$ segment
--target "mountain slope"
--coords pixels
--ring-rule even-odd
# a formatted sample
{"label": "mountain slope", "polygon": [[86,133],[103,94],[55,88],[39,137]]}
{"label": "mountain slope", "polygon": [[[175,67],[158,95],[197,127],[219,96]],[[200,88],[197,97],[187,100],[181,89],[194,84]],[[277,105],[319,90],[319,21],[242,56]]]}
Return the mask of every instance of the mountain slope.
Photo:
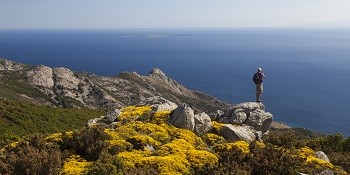
{"label": "mountain slope", "polygon": [[66,68],[51,68],[43,65],[33,66],[23,64],[4,59],[0,59],[0,81],[1,97],[16,99],[24,99],[41,104],[49,104],[53,106],[64,107],[112,108],[117,108],[129,105],[133,105],[146,98],[154,96],[161,96],[177,103],[188,103],[202,110],[209,112],[219,109],[227,108],[230,104],[220,101],[213,97],[197,91],[190,90],[185,87],[174,80],[168,77],[159,69],[155,68],[149,74],[145,76],[140,75],[135,72],[124,72],[115,77],[105,77],[96,75],[89,73],[74,72]]}

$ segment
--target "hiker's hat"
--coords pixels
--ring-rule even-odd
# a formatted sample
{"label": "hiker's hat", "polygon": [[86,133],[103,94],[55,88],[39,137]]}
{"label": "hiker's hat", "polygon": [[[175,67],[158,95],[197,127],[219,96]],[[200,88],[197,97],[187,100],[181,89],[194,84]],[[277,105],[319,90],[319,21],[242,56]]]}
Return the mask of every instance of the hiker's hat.
{"label": "hiker's hat", "polygon": [[260,72],[263,70],[260,68],[258,68],[257,71]]}

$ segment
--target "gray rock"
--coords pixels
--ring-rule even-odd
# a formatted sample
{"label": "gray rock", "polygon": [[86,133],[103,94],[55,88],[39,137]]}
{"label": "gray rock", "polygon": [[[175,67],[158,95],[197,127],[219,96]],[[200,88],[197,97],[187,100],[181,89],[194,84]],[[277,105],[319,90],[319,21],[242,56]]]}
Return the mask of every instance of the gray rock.
{"label": "gray rock", "polygon": [[91,119],[87,122],[87,126],[90,127],[99,126],[103,127],[107,127],[108,125],[109,124],[105,121],[107,121],[105,116],[102,116],[97,118]]}
{"label": "gray rock", "polygon": [[169,119],[169,123],[179,128],[186,129],[193,131],[194,130],[195,122],[194,115],[194,111],[186,104],[182,104],[179,106],[173,111]]}
{"label": "gray rock", "polygon": [[178,105],[162,97],[156,96],[154,96],[141,101],[142,102],[138,103],[138,106],[143,106],[148,105],[146,106],[151,106],[153,111],[157,111],[170,110],[170,111],[175,109],[179,106]]}
{"label": "gray rock", "polygon": [[121,113],[122,112],[118,109],[115,109],[115,110],[108,112],[106,118],[107,122],[110,123],[114,122]]}
{"label": "gray rock", "polygon": [[256,130],[261,131],[263,132],[261,133],[265,133],[268,131],[269,127],[272,122],[272,117],[273,117],[271,113],[263,111],[263,110],[258,109],[253,111],[252,111],[247,119],[246,124],[255,128]]}
{"label": "gray rock", "polygon": [[41,86],[49,88],[51,88],[54,86],[53,73],[53,69],[49,67],[44,66],[40,65],[42,66],[38,66],[34,67],[26,72],[26,74],[27,80],[30,85]]}
{"label": "gray rock", "polygon": [[210,114],[209,113],[209,117],[210,117],[212,121],[214,121],[218,118],[224,115],[224,111],[220,110],[217,110],[217,111]]}
{"label": "gray rock", "polygon": [[246,113],[259,109],[261,110],[265,110],[265,105],[264,107],[263,103],[251,102],[244,102],[246,103],[241,103],[233,106],[233,109],[244,109]]}
{"label": "gray rock", "polygon": [[334,174],[331,170],[327,169],[328,170],[325,170],[318,174],[321,175],[334,175]]}
{"label": "gray rock", "polygon": [[194,131],[197,135],[201,136],[205,134],[211,130],[212,126],[211,120],[210,118],[206,113],[202,112],[202,113],[198,115],[194,115],[195,122],[195,126]]}
{"label": "gray rock", "polygon": [[322,151],[318,151],[315,153],[315,157],[319,159],[324,160],[329,163],[330,163],[330,161],[327,155]]}
{"label": "gray rock", "polygon": [[261,103],[251,102],[247,102],[245,103],[238,104],[236,105],[231,107],[231,109],[227,110],[224,115],[217,117],[217,121],[221,123],[231,124],[238,125],[244,125],[242,124],[248,125],[254,127],[254,129],[258,131],[262,131],[262,134],[268,133],[267,132],[272,122],[273,117],[271,113],[265,112],[265,106]]}
{"label": "gray rock", "polygon": [[170,116],[169,123],[179,128],[190,130],[194,132],[198,135],[200,136],[205,134],[211,130],[212,126],[211,120],[209,116],[205,113],[203,112],[198,114],[194,114],[194,110],[191,108],[186,104],[181,104],[179,107],[172,111],[172,113]]}
{"label": "gray rock", "polygon": [[247,142],[250,143],[256,140],[255,131],[252,127],[244,125],[245,126],[234,126],[230,124],[227,124],[227,125],[221,128],[219,132],[227,141],[235,141],[242,140]]}
{"label": "gray rock", "polygon": [[231,121],[230,122],[234,124],[243,124],[247,119],[247,115],[244,111],[243,109],[238,109],[234,111],[231,117]]}
{"label": "gray rock", "polygon": [[114,127],[109,125],[115,125],[116,123],[114,122],[117,117],[121,114],[121,111],[118,109],[116,109],[107,113],[107,116],[101,116],[97,118],[91,119],[87,122],[87,126],[90,127],[95,126],[112,127]]}
{"label": "gray rock", "polygon": [[0,58],[0,70],[16,71],[22,70],[26,67],[27,67],[26,65],[12,61],[2,58]]}

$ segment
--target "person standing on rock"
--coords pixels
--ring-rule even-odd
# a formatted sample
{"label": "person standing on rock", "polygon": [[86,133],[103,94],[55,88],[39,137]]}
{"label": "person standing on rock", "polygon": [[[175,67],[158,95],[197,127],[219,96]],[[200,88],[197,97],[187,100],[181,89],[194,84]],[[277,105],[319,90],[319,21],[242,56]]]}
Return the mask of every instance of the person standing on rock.
{"label": "person standing on rock", "polygon": [[253,79],[253,80],[256,85],[256,102],[262,102],[262,100],[260,98],[263,92],[263,79],[266,78],[264,73],[263,72],[261,68],[258,68],[256,73],[254,74]]}

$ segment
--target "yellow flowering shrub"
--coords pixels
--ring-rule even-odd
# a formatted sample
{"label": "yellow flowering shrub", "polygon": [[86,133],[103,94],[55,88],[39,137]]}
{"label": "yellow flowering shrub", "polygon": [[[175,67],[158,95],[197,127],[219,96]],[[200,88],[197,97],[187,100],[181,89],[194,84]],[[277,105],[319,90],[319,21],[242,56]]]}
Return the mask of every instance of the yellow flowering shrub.
{"label": "yellow flowering shrub", "polygon": [[231,143],[227,143],[219,144],[215,145],[216,150],[221,151],[228,151],[232,149],[233,147],[237,148],[242,151],[242,152],[247,154],[248,153],[250,152],[249,148],[249,144],[247,142],[243,141],[238,141]]}
{"label": "yellow flowering shrub", "polygon": [[152,111],[151,107],[149,106],[129,106],[121,109],[121,113],[117,119],[119,121],[130,121],[134,120],[148,112]]}
{"label": "yellow flowering shrub", "polygon": [[151,118],[151,123],[160,124],[166,123],[169,117],[169,115],[171,111],[167,111],[168,110],[164,111],[158,111],[154,113],[152,119]]}
{"label": "yellow flowering shrub", "polygon": [[300,157],[305,158],[303,159],[307,159],[309,156],[313,156],[315,155],[315,151],[308,147],[304,147],[300,149],[298,153]]}
{"label": "yellow flowering shrub", "polygon": [[114,139],[118,140],[121,139],[125,139],[131,137],[135,135],[138,135],[138,133],[134,128],[129,125],[131,124],[128,124],[124,125],[114,129],[105,129],[104,132],[111,136],[113,140]]}
{"label": "yellow flowering shrub", "polygon": [[326,167],[331,169],[334,168],[334,165],[324,160],[316,158],[315,155],[315,151],[308,147],[304,147],[300,149],[298,153],[299,156],[306,160],[305,164],[316,164],[322,167]]}
{"label": "yellow flowering shrub", "polygon": [[147,145],[155,147],[160,145],[160,142],[159,142],[155,140],[151,137],[146,135],[136,135],[132,137],[126,140],[135,146],[133,147],[136,149],[142,149]]}
{"label": "yellow flowering shrub", "polygon": [[49,141],[60,142],[62,141],[62,133],[54,133],[50,135],[45,138],[45,140]]}
{"label": "yellow flowering shrub", "polygon": [[225,142],[225,139],[221,136],[211,133],[208,133],[204,135],[203,134],[202,139],[210,146],[214,146],[216,144],[220,144]]}
{"label": "yellow flowering shrub", "polygon": [[114,139],[107,141],[109,142],[109,146],[108,147],[109,151],[114,153],[130,150],[133,148],[133,145],[130,143],[124,140],[112,140]]}
{"label": "yellow flowering shrub", "polygon": [[266,146],[263,142],[259,141],[254,141],[254,143],[257,147],[258,145],[258,148],[262,149],[266,147]]}
{"label": "yellow flowering shrub", "polygon": [[183,129],[178,128],[174,127],[171,133],[168,133],[174,137],[174,138],[178,139],[182,139],[186,141],[191,144],[191,145],[197,149],[206,149],[207,146],[200,137],[199,137],[193,132],[189,130]]}
{"label": "yellow flowering shrub", "polygon": [[227,125],[225,124],[219,123],[215,121],[212,121],[212,131],[215,133],[219,133],[220,129],[225,126]]}
{"label": "yellow flowering shrub", "polygon": [[129,152],[125,151],[117,154],[116,158],[120,160],[122,164],[125,169],[131,169],[135,168],[135,164],[139,164],[141,163],[143,158],[145,157],[149,157],[151,154],[152,153],[148,150],[133,150]]}
{"label": "yellow flowering shrub", "polygon": [[163,155],[163,156],[167,155],[176,154],[184,154],[189,150],[195,150],[195,149],[191,144],[186,141],[182,139],[177,139],[173,140],[169,143],[163,145],[158,149],[157,154],[159,155]]}
{"label": "yellow flowering shrub", "polygon": [[[45,140],[51,142],[49,141],[58,142],[62,142],[63,140],[62,141],[63,136],[62,133],[54,133],[50,135],[45,138]],[[73,134],[73,132],[71,131],[67,132],[65,132],[65,136],[69,138],[72,138]]]}
{"label": "yellow flowering shrub", "polygon": [[168,131],[164,128],[163,127],[156,124],[151,123],[135,122],[131,122],[129,125],[136,131],[141,134],[146,134],[150,136],[154,139],[162,143],[167,142],[170,140],[170,136],[168,135]]}
{"label": "yellow flowering shrub", "polygon": [[82,174],[86,174],[88,167],[92,165],[92,162],[88,162],[79,156],[78,155],[75,155],[71,156],[66,160],[60,173],[62,175],[73,175]]}
{"label": "yellow flowering shrub", "polygon": [[176,174],[180,175],[185,174],[189,174],[189,169],[188,167],[190,166],[188,160],[183,157],[175,155],[170,155],[168,156],[155,156],[145,157],[141,159],[142,164],[147,165],[149,165],[158,169],[158,173],[161,175],[176,175]]}
{"label": "yellow flowering shrub", "polygon": [[190,150],[188,151],[187,152],[187,158],[190,163],[193,167],[200,168],[207,165],[210,165],[218,163],[218,158],[214,154],[207,151],[201,150]]}

